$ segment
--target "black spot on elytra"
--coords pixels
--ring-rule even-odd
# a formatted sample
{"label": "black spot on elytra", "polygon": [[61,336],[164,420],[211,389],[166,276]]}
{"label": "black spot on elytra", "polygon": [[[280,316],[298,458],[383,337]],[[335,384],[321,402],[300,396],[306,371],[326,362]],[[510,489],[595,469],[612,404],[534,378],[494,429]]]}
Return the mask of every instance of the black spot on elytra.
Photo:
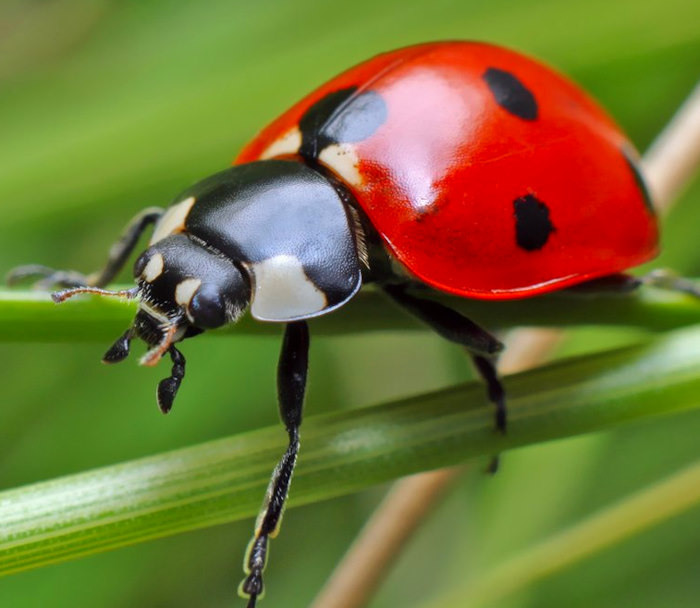
{"label": "black spot on elytra", "polygon": [[324,148],[337,143],[356,143],[368,138],[386,121],[387,115],[386,104],[380,95],[373,91],[357,92],[357,87],[353,86],[330,93],[311,106],[298,122],[303,140],[299,151],[302,156],[310,160],[316,159]]}
{"label": "black spot on elytra", "polygon": [[645,206],[650,213],[655,214],[655,210],[653,204],[652,199],[644,178],[640,170],[638,162],[631,152],[631,151],[623,147],[622,152],[628,166],[634,177],[637,186],[641,192]]}
{"label": "black spot on elytra", "polygon": [[488,68],[482,76],[498,104],[504,109],[515,116],[528,121],[536,120],[538,116],[538,107],[536,99],[530,90],[512,73],[496,68]]}
{"label": "black spot on elytra", "polygon": [[555,230],[550,218],[549,208],[532,194],[529,194],[514,200],[514,214],[516,222],[516,241],[519,247],[528,251],[540,250],[547,242],[550,236]]}

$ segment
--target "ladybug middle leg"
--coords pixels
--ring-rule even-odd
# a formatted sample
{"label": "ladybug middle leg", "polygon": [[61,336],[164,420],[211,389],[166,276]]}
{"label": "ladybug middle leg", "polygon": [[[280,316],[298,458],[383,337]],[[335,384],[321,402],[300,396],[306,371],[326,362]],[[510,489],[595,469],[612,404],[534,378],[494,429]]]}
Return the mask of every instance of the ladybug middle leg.
{"label": "ladybug middle leg", "polygon": [[150,207],[143,210],[130,221],[119,238],[110,249],[108,260],[103,269],[94,273],[87,275],[71,270],[57,270],[50,267],[39,265],[27,265],[14,268],[7,276],[6,281],[8,285],[13,285],[28,279],[36,279],[35,288],[40,289],[49,289],[55,287],[62,287],[67,288],[88,286],[93,287],[103,287],[113,280],[124,266],[137,244],[140,237],[149,226],[156,223],[163,214],[164,210],[157,207]]}
{"label": "ladybug middle leg", "polygon": [[257,519],[254,535],[248,547],[244,562],[244,569],[247,575],[239,587],[239,594],[249,599],[248,608],[254,608],[257,600],[264,592],[263,573],[267,559],[269,539],[275,537],[278,533],[299,448],[299,429],[302,419],[302,412],[305,393],[308,364],[309,336],[308,327],[305,321],[287,323],[278,366],[277,382],[280,416],[288,435],[289,441],[287,449],[272,474],[263,503]]}
{"label": "ladybug middle leg", "polygon": [[507,415],[504,389],[497,372],[496,365],[497,357],[505,346],[498,339],[469,319],[452,309],[440,303],[409,294],[403,285],[383,285],[385,292],[400,306],[432,328],[442,337],[467,349],[479,374],[486,383],[489,400],[495,405],[495,427],[501,432],[505,432],[507,423]]}

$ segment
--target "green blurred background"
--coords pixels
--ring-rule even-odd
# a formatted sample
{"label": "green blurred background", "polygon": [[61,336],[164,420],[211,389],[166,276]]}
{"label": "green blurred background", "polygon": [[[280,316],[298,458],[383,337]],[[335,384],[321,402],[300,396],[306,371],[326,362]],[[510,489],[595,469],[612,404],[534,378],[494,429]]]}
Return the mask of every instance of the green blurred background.
{"label": "green blurred background", "polygon": [[[112,2],[105,0],[0,1],[0,271],[31,261],[88,271],[100,264],[110,243],[130,216],[145,205],[164,205],[186,185],[225,166],[259,128],[316,85],[345,68],[378,52],[420,41],[462,38],[487,40],[530,52],[569,74],[602,101],[643,151],[700,76],[700,4],[695,0],[593,0],[567,3],[554,0],[357,0],[351,3],[281,0]],[[276,337],[233,336],[202,338],[187,344],[188,376],[173,412],[164,419],[155,406],[154,387],[165,372],[125,364],[107,369],[98,362],[108,344],[1,344],[0,488],[8,488],[275,423],[274,375],[278,346]],[[422,530],[371,606],[413,606],[638,488],[651,484],[698,457],[699,411],[608,432],[507,453],[501,473],[491,480],[481,473],[484,463],[476,463]],[[0,579],[0,607],[230,607],[240,576],[240,559],[253,522],[239,522]],[[696,509],[496,604],[501,607],[696,606],[700,603],[700,514]],[[460,352],[428,334],[410,333],[317,339],[313,344],[307,414],[360,406],[449,385],[469,377]],[[282,536],[273,544],[265,606],[306,607],[383,493],[380,489],[287,512]],[[700,188],[686,193],[667,223],[661,264],[700,276]],[[637,339],[638,331],[574,330],[559,355],[604,348]]]}

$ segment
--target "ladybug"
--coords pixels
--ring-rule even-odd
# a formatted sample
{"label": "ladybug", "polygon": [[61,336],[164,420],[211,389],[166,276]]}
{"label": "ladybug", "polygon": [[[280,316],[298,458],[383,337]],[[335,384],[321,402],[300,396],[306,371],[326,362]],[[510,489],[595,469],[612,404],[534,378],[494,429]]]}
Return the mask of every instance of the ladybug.
{"label": "ladybug", "polygon": [[[64,287],[52,295],[57,303],[82,292],[139,299],[139,308],[133,323],[105,354],[106,363],[126,359],[133,337],[149,345],[141,364],[154,365],[167,354],[173,363],[171,374],[158,385],[157,400],[163,412],[169,411],[185,373],[185,359],[175,344],[202,332],[236,322],[246,310],[258,321],[286,324],[278,372],[279,408],[290,443],[273,473],[245,561],[246,577],[239,590],[253,608],[262,591],[269,540],[278,530],[298,452],[309,352],[308,320],[344,306],[364,284],[376,283],[391,299],[447,339],[466,347],[494,402],[497,430],[506,429],[505,393],[496,371],[496,358],[504,346],[487,331],[454,310],[431,299],[428,288],[466,298],[501,300],[524,298],[613,277],[635,287],[639,282],[620,273],[655,256],[658,243],[657,221],[639,169],[637,153],[615,123],[583,91],[555,71],[519,53],[485,43],[452,41],[417,45],[379,55],[330,80],[276,119],[244,147],[232,166],[186,189],[168,209],[149,208],[134,218],[112,250],[104,270],[89,276],[32,265],[15,269],[10,278],[40,277],[39,283]],[[135,288],[117,292],[104,289],[126,262],[147,227],[154,227],[148,247],[134,263]]]}

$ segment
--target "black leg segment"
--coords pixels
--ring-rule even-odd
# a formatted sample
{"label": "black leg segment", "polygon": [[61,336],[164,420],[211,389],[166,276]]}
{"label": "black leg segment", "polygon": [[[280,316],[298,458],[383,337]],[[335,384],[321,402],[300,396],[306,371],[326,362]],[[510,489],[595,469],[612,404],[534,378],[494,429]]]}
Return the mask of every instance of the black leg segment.
{"label": "black leg segment", "polygon": [[488,332],[456,311],[440,303],[431,300],[420,298],[408,293],[403,286],[388,285],[383,288],[391,298],[406,310],[429,326],[445,339],[465,347],[471,356],[477,371],[486,383],[489,398],[495,407],[495,424],[498,431],[505,432],[507,422],[505,392],[496,370],[496,358],[505,346]]}
{"label": "black leg segment", "polygon": [[103,287],[112,281],[123,267],[134,249],[140,237],[150,225],[155,224],[163,214],[164,209],[156,207],[151,207],[143,210],[131,220],[124,230],[118,241],[111,247],[107,263],[101,271],[90,276],[91,286]]}
{"label": "black leg segment", "polygon": [[582,283],[569,287],[566,291],[571,294],[586,296],[615,295],[623,295],[634,292],[643,284],[644,279],[621,273],[608,275],[586,281]]}
{"label": "black leg segment", "polygon": [[643,286],[648,286],[673,292],[684,293],[700,299],[700,285],[695,281],[682,277],[667,269],[656,269],[644,275],[638,276],[623,274],[608,275],[579,284],[567,289],[569,293],[580,295],[625,295],[636,291]]}
{"label": "black leg segment", "polygon": [[33,264],[16,267],[12,269],[6,277],[6,281],[7,285],[12,286],[30,280],[34,282],[34,288],[42,291],[49,290],[56,287],[65,288],[71,288],[84,286],[88,285],[89,280],[88,276],[79,272],[70,270],[64,271],[41,265]]}
{"label": "black leg segment", "polygon": [[696,282],[678,275],[669,270],[661,269],[657,269],[639,278],[641,284],[668,290],[687,294],[697,298],[700,297],[700,285]]}
{"label": "black leg segment", "polygon": [[472,359],[478,372],[487,385],[487,392],[489,399],[495,406],[495,417],[496,427],[500,432],[505,432],[507,424],[507,414],[504,388],[498,376],[495,361],[494,359],[478,355],[472,355]]}
{"label": "black leg segment", "polygon": [[126,227],[118,241],[110,249],[109,256],[104,268],[100,271],[87,275],[74,271],[63,271],[40,265],[28,265],[15,268],[7,276],[7,284],[12,285],[28,279],[36,280],[35,287],[39,289],[49,289],[57,287],[68,288],[89,286],[94,287],[103,287],[113,280],[124,266],[145,230],[162,216],[163,208],[151,207],[143,210],[133,218]]}
{"label": "black leg segment", "polygon": [[299,427],[301,423],[308,367],[309,333],[306,321],[287,323],[278,366],[277,378],[280,415],[287,432],[289,440],[288,447],[272,474],[263,503],[256,522],[255,532],[247,551],[244,563],[244,569],[247,575],[239,587],[239,593],[244,597],[249,598],[248,608],[253,608],[264,590],[263,573],[266,564],[269,539],[275,537],[279,529],[299,448]]}
{"label": "black leg segment", "polygon": [[185,375],[185,367],[186,361],[183,355],[175,346],[171,345],[168,350],[172,362],[171,375],[159,382],[157,390],[157,403],[162,413],[166,414],[171,410],[176,394]]}
{"label": "black leg segment", "polygon": [[387,285],[383,288],[391,298],[406,310],[436,331],[440,336],[450,341],[465,347],[473,354],[477,354],[489,357],[495,356],[503,350],[504,345],[491,334],[458,312],[440,303],[431,300],[420,298],[408,293],[403,286]]}
{"label": "black leg segment", "polygon": [[128,357],[130,353],[130,345],[134,335],[134,332],[133,328],[128,328],[123,335],[118,338],[105,354],[102,359],[103,362],[109,364],[117,363],[122,361]]}

